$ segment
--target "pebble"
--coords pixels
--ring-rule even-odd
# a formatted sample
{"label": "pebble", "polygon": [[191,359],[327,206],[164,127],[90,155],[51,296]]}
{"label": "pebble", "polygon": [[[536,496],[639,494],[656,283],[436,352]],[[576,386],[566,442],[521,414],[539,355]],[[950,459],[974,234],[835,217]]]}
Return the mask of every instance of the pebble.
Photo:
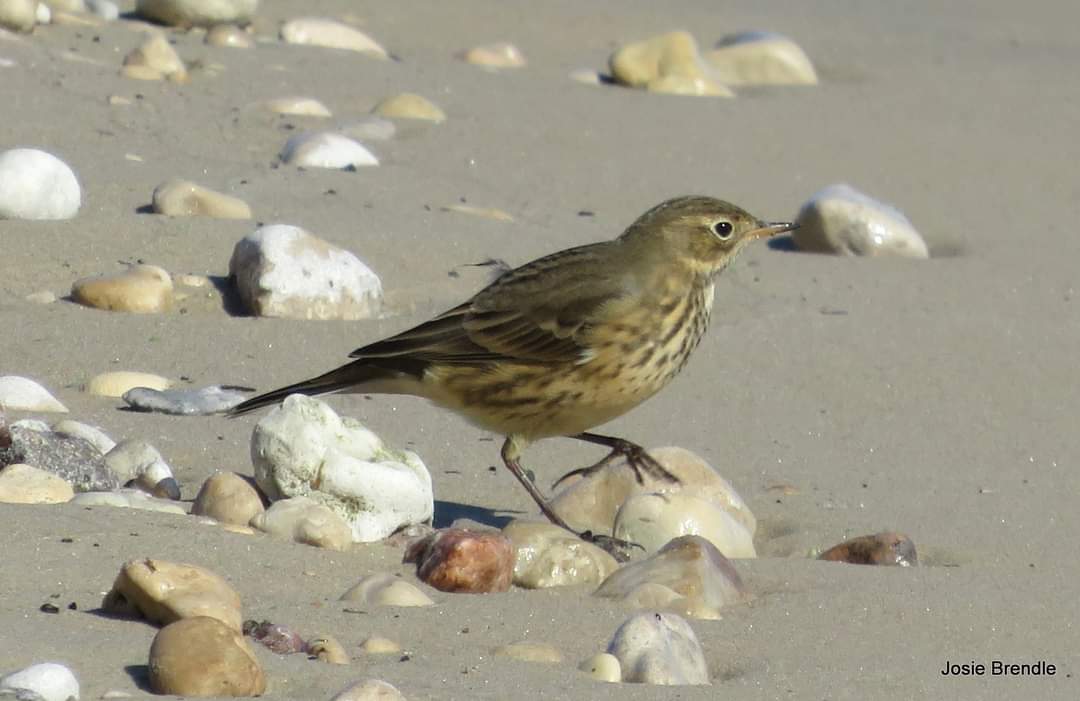
{"label": "pebble", "polygon": [[251,448],[256,483],[271,500],[297,496],[307,496],[330,508],[349,524],[354,542],[371,542],[385,538],[404,526],[432,519],[434,505],[430,474],[415,452],[387,448],[380,438],[354,419],[339,416],[323,401],[301,395],[292,395],[258,422],[252,435]]}
{"label": "pebble", "polygon": [[372,167],[380,165],[377,157],[361,144],[341,134],[330,132],[302,132],[290,137],[281,152],[280,157],[285,164],[302,167],[312,167],[334,169]]}
{"label": "pebble", "polygon": [[255,516],[265,511],[261,496],[248,480],[234,472],[216,472],[203,483],[193,503],[192,514],[208,516],[222,523],[247,526]]}
{"label": "pebble", "polygon": [[751,536],[756,532],[756,519],[746,504],[729,482],[701,457],[683,448],[671,446],[652,449],[648,452],[680,481],[676,484],[642,474],[643,482],[638,484],[634,473],[624,459],[618,459],[588,477],[570,484],[556,495],[552,501],[552,508],[575,528],[602,534],[611,534],[617,512],[625,501],[634,495],[653,493],[670,494],[684,490],[700,498],[706,499],[721,507],[745,527]]}
{"label": "pebble", "polygon": [[471,48],[462,53],[461,59],[468,63],[491,68],[518,68],[526,65],[526,61],[521,51],[513,43],[503,42],[497,42]]}
{"label": "pebble", "polygon": [[410,607],[431,606],[435,603],[429,596],[416,586],[391,573],[378,573],[363,578],[340,597],[340,601],[356,601],[371,605]]}
{"label": "pebble", "polygon": [[118,508],[130,508],[138,510],[181,515],[186,515],[187,511],[184,505],[177,503],[173,500],[158,498],[138,489],[115,489],[111,491],[94,491],[82,493],[77,493],[71,503],[86,507],[101,506],[106,506]]}
{"label": "pebble", "polygon": [[84,13],[88,11],[85,0],[46,0],[52,11],[57,12]]}
{"label": "pebble", "polygon": [[395,687],[387,682],[376,679],[368,679],[351,685],[334,696],[330,701],[406,701],[405,696]]}
{"label": "pebble", "polygon": [[696,41],[690,33],[683,31],[675,31],[645,40],[624,45],[614,52],[609,59],[609,66],[615,81],[626,86],[640,88],[655,92],[689,95],[730,97],[734,94],[725,86],[716,81],[700,52]]}
{"label": "pebble", "polygon": [[371,115],[356,121],[349,123],[340,128],[340,132],[346,136],[364,141],[386,141],[395,138],[397,128],[392,121],[376,115]]}
{"label": "pebble", "polygon": [[26,33],[32,31],[37,21],[37,0],[0,0],[0,28]]}
{"label": "pebble", "polygon": [[560,664],[563,660],[562,654],[555,646],[548,643],[542,643],[522,641],[498,647],[493,653],[497,656],[506,657],[520,661],[550,664]]}
{"label": "pebble", "polygon": [[440,208],[444,211],[447,211],[475,216],[492,220],[510,222],[514,221],[513,216],[502,210],[495,208],[488,208],[478,207],[457,203]]}
{"label": "pebble", "polygon": [[800,227],[792,232],[792,238],[797,247],[806,251],[855,256],[887,256],[924,259],[929,257],[929,249],[920,235],[904,214],[890,205],[880,202],[845,184],[836,184],[827,187],[814,194],[802,207],[796,220]]}
{"label": "pebble", "polygon": [[291,96],[272,99],[266,102],[267,109],[277,114],[328,118],[332,116],[331,111],[321,102],[313,98]]}
{"label": "pebble", "polygon": [[67,413],[68,409],[41,385],[33,380],[20,376],[9,375],[0,377],[0,407],[11,410],[45,412],[56,413]]}
{"label": "pebble", "polygon": [[600,73],[592,69],[576,69],[569,74],[569,78],[575,82],[587,85],[600,85],[604,82]]}
{"label": "pebble", "polygon": [[208,27],[221,24],[248,24],[253,20],[258,4],[258,0],[137,0],[135,12],[143,18],[166,25],[179,27],[202,26]]}
{"label": "pebble", "polygon": [[52,431],[60,435],[82,439],[94,446],[102,455],[107,454],[117,444],[99,428],[69,419],[64,419],[52,425]]}
{"label": "pebble", "polygon": [[608,646],[607,651],[619,660],[624,682],[664,685],[700,685],[709,684],[708,670],[702,647],[690,625],[681,617],[671,613],[643,612],[630,617],[618,628]]}
{"label": "pebble", "polygon": [[44,290],[28,294],[24,298],[25,300],[36,304],[50,304],[57,301],[57,295],[50,291]]}
{"label": "pebble", "polygon": [[514,520],[503,529],[502,533],[509,538],[515,550],[515,558],[513,583],[518,586],[531,589],[584,584],[597,585],[618,569],[618,563],[610,554],[591,543],[585,542],[575,534],[552,524]]}
{"label": "pebble", "polygon": [[144,387],[159,390],[166,389],[172,385],[172,381],[162,376],[149,373],[133,371],[112,371],[96,375],[85,385],[85,391],[92,395],[113,398],[118,398],[135,387]]}
{"label": "pebble", "polygon": [[243,633],[259,643],[276,654],[292,654],[306,651],[307,645],[300,635],[286,626],[279,624],[274,624],[268,621],[259,622],[253,621],[245,621],[243,625]]}
{"label": "pebble", "polygon": [[387,118],[399,118],[430,121],[436,123],[440,123],[446,121],[446,116],[442,109],[426,98],[420,95],[412,93],[403,93],[383,99],[372,109],[372,113]]}
{"label": "pebble", "polygon": [[812,85],[818,83],[818,77],[811,61],[802,49],[788,37],[773,32],[744,32],[723,37],[713,50],[705,53],[704,57],[719,82],[729,86],[777,85]]}
{"label": "pebble", "polygon": [[86,9],[94,15],[106,21],[113,21],[119,19],[119,8],[115,3],[110,0],[85,0]]}
{"label": "pebble", "polygon": [[[25,698],[29,701],[78,701],[80,694],[80,686],[74,673],[67,667],[59,663],[47,662],[35,664],[0,677],[0,692],[9,691],[21,691],[27,694],[16,694],[14,698],[20,701]],[[1,692],[0,696],[7,696]]]}
{"label": "pebble", "polygon": [[389,58],[387,51],[377,42],[366,34],[352,27],[332,19],[317,17],[303,17],[284,22],[279,35],[287,43],[355,51],[374,58],[385,60]]}
{"label": "pebble", "polygon": [[52,504],[69,502],[74,496],[74,492],[70,484],[61,478],[49,472],[25,464],[15,463],[7,466],[0,470],[0,502],[7,503],[34,504]]}
{"label": "pebble", "polygon": [[125,403],[135,410],[187,416],[220,414],[245,400],[247,394],[227,386],[214,385],[196,389],[172,389],[160,390],[143,387],[133,388],[124,393],[122,397]]}
{"label": "pebble", "polygon": [[151,689],[157,694],[170,694],[182,696],[259,696],[266,690],[265,676],[257,658],[240,633],[213,618],[200,616],[176,621],[162,628],[156,635],[150,648],[148,668]]}
{"label": "pebble", "polygon": [[219,47],[234,48],[254,48],[254,42],[250,34],[235,24],[216,24],[209,29],[204,40],[206,44]]}
{"label": "pebble", "polygon": [[613,533],[615,538],[638,544],[650,553],[655,552],[674,538],[685,535],[698,535],[710,541],[728,558],[757,558],[752,536],[745,526],[714,502],[683,492],[663,494],[643,494],[632,496],[623,503],[616,515]]}
{"label": "pebble", "polygon": [[71,293],[72,299],[79,304],[103,310],[143,313],[157,313],[169,310],[173,303],[173,284],[168,272],[155,265],[135,264],[120,272],[84,278],[73,283]]}
{"label": "pebble", "polygon": [[7,430],[8,441],[0,439],[0,467],[17,463],[27,464],[54,474],[68,482],[76,492],[106,491],[121,487],[121,481],[106,465],[100,452],[90,443],[83,439],[48,431],[39,431],[16,425]]}
{"label": "pebble", "polygon": [[[52,18],[52,14],[50,8],[43,2],[37,2],[35,17],[37,24],[46,25],[50,23]],[[16,4],[20,4],[27,0],[12,0],[10,1]]]}
{"label": "pebble", "polygon": [[241,199],[205,188],[193,182],[177,178],[173,178],[156,187],[152,196],[152,207],[156,213],[174,217],[191,216],[203,216],[222,219],[252,219],[252,212],[248,204]]}
{"label": "pebble", "polygon": [[0,152],[0,219],[31,220],[64,220],[74,218],[81,205],[81,188],[73,171],[65,162],[45,151],[29,148],[17,148]]}
{"label": "pebble", "polygon": [[334,637],[327,635],[321,635],[316,637],[307,643],[307,653],[320,661],[332,664],[348,664],[352,661],[344,648]]}
{"label": "pebble", "polygon": [[360,645],[360,650],[368,654],[396,654],[402,651],[401,645],[390,639],[379,636],[369,636]]}
{"label": "pebble", "polygon": [[905,567],[917,565],[918,561],[916,549],[912,540],[906,535],[894,532],[885,532],[857,537],[846,541],[830,548],[819,556],[820,560],[845,562],[851,564],[900,566]]}
{"label": "pebble", "polygon": [[216,619],[238,634],[242,631],[241,602],[239,596],[224,579],[207,569],[194,565],[147,558],[134,560],[125,563],[102,603],[102,608],[111,613],[129,616],[140,616],[158,625],[165,625],[181,619],[208,617]]}
{"label": "pebble", "polygon": [[595,680],[610,683],[617,683],[622,681],[621,665],[618,658],[609,653],[599,653],[584,661],[579,665],[578,669],[587,673]]}
{"label": "pebble", "polygon": [[339,514],[310,498],[303,496],[274,501],[265,511],[252,516],[250,524],[257,529],[278,537],[313,546],[338,551],[347,550],[353,541],[352,532],[346,522]]}
{"label": "pebble", "polygon": [[721,617],[720,611],[725,607],[748,600],[749,596],[741,579],[731,562],[706,539],[691,535],[674,539],[654,555],[644,560],[626,565],[607,578],[593,594],[597,596],[617,599],[634,608],[660,608],[694,618],[714,620]]}
{"label": "pebble", "polygon": [[180,500],[180,489],[171,469],[160,453],[152,446],[142,440],[126,440],[119,443],[103,457],[106,465],[124,484],[132,483],[138,488],[156,497],[174,500]]}
{"label": "pebble", "polygon": [[185,64],[163,34],[155,33],[142,44],[124,57],[122,75],[129,78],[143,80],[158,80],[167,79],[173,82],[182,83],[187,82],[188,76]]}
{"label": "pebble", "polygon": [[509,539],[500,533],[490,532],[477,532],[460,529],[442,529],[413,543],[406,549],[404,562],[416,562],[418,578],[441,591],[460,593],[480,593],[509,591],[512,579],[514,564],[514,549]]}

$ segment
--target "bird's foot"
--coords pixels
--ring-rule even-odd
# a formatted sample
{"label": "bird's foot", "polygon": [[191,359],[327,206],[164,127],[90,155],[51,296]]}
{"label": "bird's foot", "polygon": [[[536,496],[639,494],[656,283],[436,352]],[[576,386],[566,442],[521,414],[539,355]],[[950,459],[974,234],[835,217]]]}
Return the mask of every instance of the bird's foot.
{"label": "bird's foot", "polygon": [[627,463],[634,472],[635,478],[639,485],[644,483],[643,472],[656,479],[676,484],[681,481],[656,460],[641,446],[623,439],[612,438],[604,445],[610,445],[612,451],[597,463],[568,472],[553,483],[552,490],[556,489],[568,479],[574,476],[586,477],[593,474],[609,464],[618,457],[625,457]]}
{"label": "bird's foot", "polygon": [[594,534],[590,531],[585,531],[578,534],[580,538],[595,545],[613,556],[615,560],[620,563],[624,563],[629,561],[635,548],[645,553],[644,548],[639,544],[609,536],[598,534]]}

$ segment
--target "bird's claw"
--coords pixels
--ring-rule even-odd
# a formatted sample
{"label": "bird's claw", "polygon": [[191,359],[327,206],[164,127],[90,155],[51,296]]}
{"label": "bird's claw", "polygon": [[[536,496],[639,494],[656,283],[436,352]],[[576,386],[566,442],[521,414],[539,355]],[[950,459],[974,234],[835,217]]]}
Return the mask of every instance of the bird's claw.
{"label": "bird's claw", "polygon": [[590,531],[586,531],[579,534],[582,539],[593,544],[612,555],[618,563],[624,563],[630,560],[634,548],[635,548],[645,553],[645,549],[639,544],[609,536],[599,534],[595,534]]}

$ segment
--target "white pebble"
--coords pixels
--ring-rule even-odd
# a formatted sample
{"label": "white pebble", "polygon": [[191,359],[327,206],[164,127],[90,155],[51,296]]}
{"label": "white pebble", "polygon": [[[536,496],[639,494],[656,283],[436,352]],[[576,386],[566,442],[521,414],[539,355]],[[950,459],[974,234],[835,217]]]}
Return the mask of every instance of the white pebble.
{"label": "white pebble", "polygon": [[805,85],[816,84],[818,80],[814,67],[804,51],[791,39],[773,32],[744,32],[725,37],[718,43],[715,49],[705,54],[705,58],[714,72],[714,77],[722,83],[731,86],[754,85]]}
{"label": "white pebble", "polygon": [[794,243],[803,250],[855,256],[887,256],[926,259],[930,255],[925,242],[904,214],[890,205],[880,202],[845,184],[827,186],[811,197],[801,208],[796,221],[801,226],[792,233]]}
{"label": "white pebble", "polygon": [[350,528],[339,514],[310,498],[301,496],[276,501],[266,510],[253,516],[250,521],[251,526],[269,534],[317,547],[340,551],[348,549],[352,542],[352,534]]}
{"label": "white pebble", "polygon": [[279,156],[284,163],[295,166],[340,169],[350,167],[371,167],[380,165],[377,157],[361,144],[343,135],[331,132],[303,132],[289,138]]}
{"label": "white pebble", "polygon": [[281,38],[288,43],[356,51],[378,59],[388,59],[388,53],[380,44],[363,32],[335,20],[317,17],[302,17],[285,22],[280,29]]}
{"label": "white pebble", "polygon": [[186,515],[187,512],[183,506],[171,500],[157,498],[137,489],[120,489],[108,492],[84,492],[76,494],[70,503],[82,506],[108,506],[158,512]]}
{"label": "white pebble", "polygon": [[690,625],[681,617],[668,613],[644,612],[635,615],[626,620],[615,633],[608,647],[608,652],[618,658],[622,669],[623,681],[665,685],[701,685],[709,683],[708,671],[702,647]]}
{"label": "white pebble", "polygon": [[24,690],[35,693],[42,701],[78,701],[80,697],[79,683],[74,674],[68,667],[57,663],[38,663],[0,678],[0,690]]}
{"label": "white pebble", "polygon": [[51,430],[58,434],[85,440],[96,448],[103,456],[115,447],[116,443],[99,428],[69,419],[64,419],[54,424]]}
{"label": "white pebble", "polygon": [[118,19],[119,15],[119,9],[117,5],[110,0],[85,0],[86,8],[93,14],[107,21],[112,21]]}
{"label": "white pebble", "polygon": [[180,495],[172,470],[163,457],[154,447],[143,441],[135,439],[122,441],[104,456],[106,466],[124,483],[134,480],[143,491],[159,496],[167,496],[172,499],[178,499]]}
{"label": "white pebble", "polygon": [[684,492],[665,494],[644,494],[632,496],[623,503],[616,515],[613,532],[614,537],[641,545],[649,553],[654,553],[674,538],[685,535],[699,535],[711,542],[728,558],[756,558],[752,535],[745,526],[715,502]]}
{"label": "white pebble", "polygon": [[173,26],[208,26],[233,23],[245,24],[252,20],[258,5],[258,0],[138,0],[136,4],[136,13],[142,17]]}
{"label": "white pebble", "polygon": [[400,578],[391,573],[384,572],[371,575],[365,577],[343,594],[339,600],[344,601],[356,601],[374,605],[409,607],[421,607],[434,605],[434,601],[422,590],[411,583]]}
{"label": "white pebble", "polygon": [[387,682],[376,679],[368,679],[351,685],[334,696],[330,701],[405,701],[405,696],[395,687]]}
{"label": "white pebble", "polygon": [[266,102],[266,107],[272,112],[285,115],[306,116],[324,118],[329,118],[333,113],[321,102],[313,98],[290,96],[272,99]]}
{"label": "white pebble", "polygon": [[622,678],[621,671],[621,666],[618,658],[609,653],[599,653],[581,663],[578,668],[587,673],[593,678],[599,681],[614,683],[620,682]]}
{"label": "white pebble", "polygon": [[50,23],[52,18],[51,8],[43,2],[37,2],[35,17],[37,24],[46,25]]}
{"label": "white pebble", "polygon": [[6,29],[18,32],[30,32],[37,21],[38,12],[35,0],[0,0],[0,29]]}
{"label": "white pebble", "polygon": [[0,377],[0,407],[15,410],[67,413],[68,409],[51,395],[46,389],[36,382],[25,377],[9,375]]}
{"label": "white pebble", "polygon": [[81,189],[74,173],[68,165],[51,154],[37,149],[17,148],[0,153],[0,219],[55,220],[69,219],[75,216],[81,206]]}
{"label": "white pebble", "polygon": [[95,396],[115,398],[122,397],[124,393],[136,387],[146,387],[160,390],[169,388],[173,383],[168,379],[155,374],[133,371],[112,371],[95,375],[86,385],[86,392]]}

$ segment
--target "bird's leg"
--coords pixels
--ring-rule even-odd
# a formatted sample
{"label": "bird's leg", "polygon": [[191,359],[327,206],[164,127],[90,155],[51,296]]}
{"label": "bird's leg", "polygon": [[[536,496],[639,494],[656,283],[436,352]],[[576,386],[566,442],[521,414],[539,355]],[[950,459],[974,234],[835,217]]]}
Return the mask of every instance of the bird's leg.
{"label": "bird's leg", "polygon": [[628,464],[634,472],[637,483],[643,484],[642,471],[657,479],[678,484],[679,479],[665,468],[641,446],[624,439],[584,432],[568,437],[608,447],[612,451],[597,463],[568,472],[561,477],[554,483],[552,489],[556,488],[567,479],[575,475],[588,476],[601,469],[618,457],[625,457]]}
{"label": "bird's leg", "polygon": [[594,534],[590,531],[579,532],[568,525],[551,507],[534,483],[526,474],[520,463],[520,456],[524,446],[521,441],[511,436],[505,440],[501,452],[504,464],[523,486],[539,507],[543,514],[555,525],[577,535],[584,540],[593,543],[608,552],[620,562],[629,561],[631,549],[640,545],[609,536]]}

